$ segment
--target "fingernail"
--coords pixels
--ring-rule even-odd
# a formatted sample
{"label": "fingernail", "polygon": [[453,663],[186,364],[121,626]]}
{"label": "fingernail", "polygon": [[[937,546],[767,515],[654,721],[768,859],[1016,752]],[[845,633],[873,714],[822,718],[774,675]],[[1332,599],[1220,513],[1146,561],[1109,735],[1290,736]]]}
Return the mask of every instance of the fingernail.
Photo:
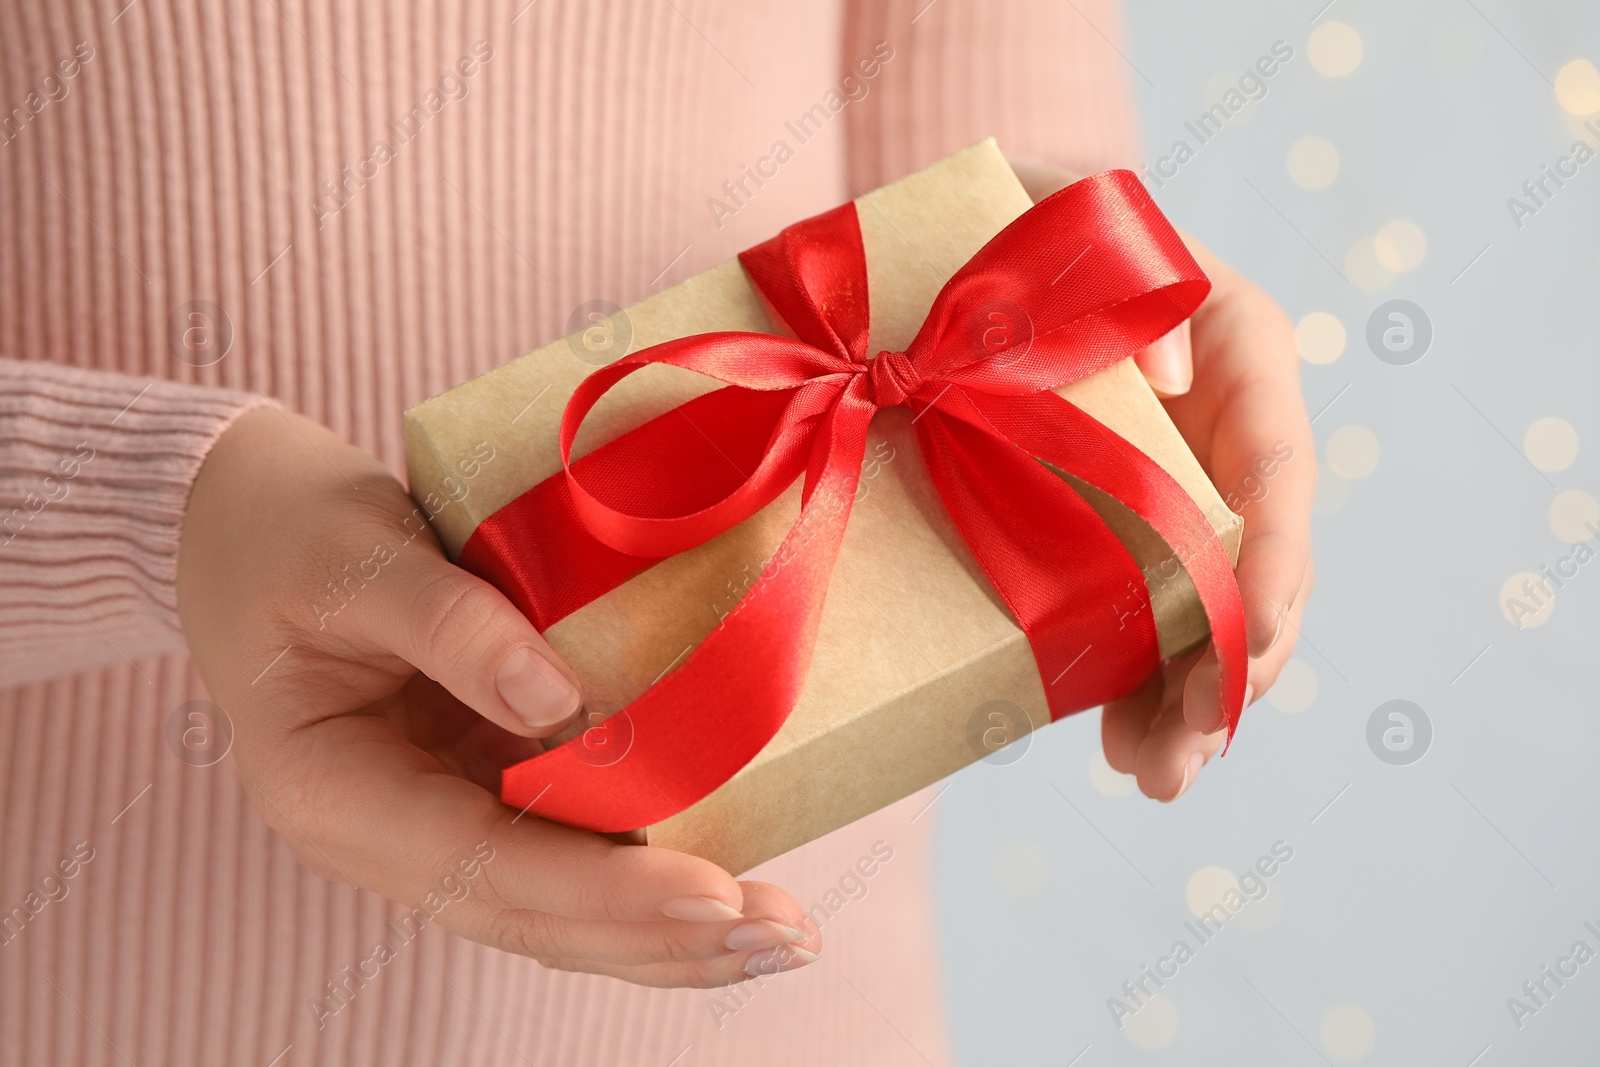
{"label": "fingernail", "polygon": [[1251,703],[1254,695],[1253,684],[1247,683],[1243,694],[1242,707],[1248,707]]}
{"label": "fingernail", "polygon": [[1185,357],[1179,334],[1176,330],[1161,338],[1142,353],[1138,362],[1148,381],[1154,389],[1168,395],[1180,395],[1188,392],[1192,384],[1192,364]]}
{"label": "fingernail", "polygon": [[1277,620],[1274,634],[1263,653],[1272,649],[1281,637],[1285,628],[1290,607],[1286,605],[1283,609],[1278,612],[1276,618]]}
{"label": "fingernail", "polygon": [[772,948],[802,940],[805,935],[801,932],[785,925],[768,920],[755,920],[738,925],[730,931],[725,941],[726,947],[731,951]]}
{"label": "fingernail", "polygon": [[741,913],[722,901],[708,896],[691,896],[668,901],[662,908],[662,913],[668,918],[692,922],[724,922],[743,918]]}
{"label": "fingernail", "polygon": [[497,672],[495,682],[499,694],[523,722],[531,728],[544,728],[564,722],[576,713],[581,702],[580,694],[574,685],[531,646],[522,646],[512,651],[503,661]]}
{"label": "fingernail", "polygon": [[819,955],[793,945],[785,945],[753,954],[747,961],[744,969],[747,976],[756,977],[796,969],[821,959]]}
{"label": "fingernail", "polygon": [[[1226,726],[1226,717],[1220,690],[1220,669],[1215,660],[1207,659],[1200,662],[1192,671],[1189,681],[1182,689],[1180,694],[1186,705],[1190,699],[1201,706],[1211,705],[1213,713],[1210,727],[1197,724],[1205,732],[1209,733]],[[1188,697],[1190,685],[1195,686],[1195,694],[1193,698]],[[1200,719],[1197,710],[1192,721]]]}
{"label": "fingernail", "polygon": [[1184,776],[1178,791],[1164,802],[1169,803],[1181,797],[1191,785],[1200,768],[1204,763],[1204,755],[1199,752],[1193,752],[1185,765]]}
{"label": "fingernail", "polygon": [[1247,654],[1252,658],[1258,658],[1266,654],[1274,647],[1281,637],[1284,631],[1289,609],[1287,605],[1274,611],[1275,623],[1275,628],[1274,632],[1268,641],[1258,649],[1250,649]]}
{"label": "fingernail", "polygon": [[1205,761],[1204,755],[1198,751],[1191,754],[1185,768],[1184,780],[1174,799],[1178,796],[1182,796],[1193,783]]}

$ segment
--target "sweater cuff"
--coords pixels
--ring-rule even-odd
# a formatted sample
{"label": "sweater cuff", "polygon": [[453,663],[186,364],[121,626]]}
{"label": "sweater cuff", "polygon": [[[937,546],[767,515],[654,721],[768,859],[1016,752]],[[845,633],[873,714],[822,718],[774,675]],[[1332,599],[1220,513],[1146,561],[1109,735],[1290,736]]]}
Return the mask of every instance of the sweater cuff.
{"label": "sweater cuff", "polygon": [[184,649],[175,602],[176,565],[183,518],[192,484],[211,445],[241,412],[271,402],[261,395],[33,362],[0,359],[0,684],[11,685]]}

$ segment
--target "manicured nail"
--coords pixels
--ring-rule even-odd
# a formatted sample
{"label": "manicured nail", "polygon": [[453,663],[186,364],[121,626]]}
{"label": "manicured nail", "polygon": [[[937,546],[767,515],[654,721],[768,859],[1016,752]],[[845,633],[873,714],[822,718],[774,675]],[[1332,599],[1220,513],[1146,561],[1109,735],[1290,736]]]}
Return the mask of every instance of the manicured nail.
{"label": "manicured nail", "polygon": [[722,922],[736,920],[743,918],[741,913],[722,901],[709,896],[693,896],[669,900],[662,908],[662,912],[667,918],[691,922]]}
{"label": "manicured nail", "polygon": [[1185,772],[1183,782],[1174,798],[1182,796],[1193,783],[1205,761],[1204,755],[1198,751],[1191,754],[1185,768]]}
{"label": "manicured nail", "polygon": [[[1200,707],[1211,707],[1212,713],[1209,726],[1197,725],[1202,732],[1211,733],[1226,726],[1226,718],[1220,691],[1220,668],[1214,659],[1206,658],[1194,667],[1187,682],[1180,692],[1180,697],[1188,705],[1192,702]],[[1194,713],[1192,717],[1187,716],[1192,723],[1200,718],[1197,707],[1188,707]],[[1196,694],[1190,698],[1189,693],[1191,686]]]}
{"label": "manicured nail", "polygon": [[820,959],[820,955],[793,945],[785,945],[753,954],[747,961],[744,970],[751,978],[799,968]]}
{"label": "manicured nail", "polygon": [[1281,638],[1285,628],[1289,611],[1289,606],[1285,606],[1275,611],[1275,629],[1273,635],[1259,650],[1252,650],[1248,652],[1251,658],[1259,658],[1271,650]]}
{"label": "manicured nail", "polygon": [[772,948],[803,940],[805,936],[801,931],[769,920],[755,920],[741,924],[730,931],[725,941],[726,947],[731,951]]}
{"label": "manicured nail", "polygon": [[544,729],[564,722],[576,713],[581,703],[581,697],[576,687],[531,646],[522,646],[512,651],[503,661],[497,672],[495,682],[498,693],[529,728]]}
{"label": "manicured nail", "polygon": [[1277,620],[1274,634],[1266,649],[1263,650],[1263,654],[1267,651],[1274,647],[1283,634],[1286,624],[1290,606],[1286,605],[1281,611],[1277,613]]}
{"label": "manicured nail", "polygon": [[1193,752],[1189,758],[1185,766],[1183,779],[1178,790],[1174,795],[1163,802],[1168,803],[1174,801],[1183,795],[1191,785],[1200,768],[1204,763],[1204,755],[1199,752]]}
{"label": "manicured nail", "polygon": [[1173,396],[1187,393],[1191,387],[1193,374],[1191,362],[1185,358],[1179,332],[1175,330],[1161,338],[1142,353],[1138,362],[1152,388],[1166,395]]}

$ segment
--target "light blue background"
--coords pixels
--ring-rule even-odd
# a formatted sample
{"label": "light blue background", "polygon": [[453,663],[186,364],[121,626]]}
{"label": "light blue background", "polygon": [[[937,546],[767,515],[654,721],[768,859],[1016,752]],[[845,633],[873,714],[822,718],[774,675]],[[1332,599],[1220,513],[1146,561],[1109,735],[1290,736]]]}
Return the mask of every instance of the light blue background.
{"label": "light blue background", "polygon": [[[1559,593],[1549,622],[1518,631],[1500,611],[1501,583],[1571,551],[1552,531],[1546,512],[1561,489],[1600,495],[1596,279],[1600,258],[1600,160],[1592,162],[1519,230],[1505,201],[1571,146],[1578,126],[1559,106],[1552,82],[1571,59],[1600,60],[1600,9],[1591,4],[1470,0],[1205,3],[1131,2],[1127,74],[1138,92],[1147,158],[1161,156],[1205,108],[1207,84],[1287,41],[1296,51],[1247,120],[1228,126],[1154,195],[1173,219],[1263,286],[1296,321],[1314,310],[1336,314],[1349,334],[1342,356],[1327,365],[1302,364],[1303,386],[1328,487],[1314,529],[1318,582],[1296,655],[1317,676],[1316,700],[1296,715],[1259,701],[1248,713],[1233,750],[1173,806],[1097,790],[1089,771],[1099,743],[1097,712],[1042,732],[1018,764],[969,768],[939,800],[938,885],[946,997],[962,1064],[1318,1064],[1361,1051],[1323,1030],[1329,1011],[1350,1004],[1372,1021],[1372,1049],[1355,1062],[1456,1067],[1600,1062],[1600,960],[1591,961],[1518,1030],[1505,1002],[1581,937],[1600,950],[1584,921],[1600,922],[1600,698],[1600,560],[1586,565]],[[1187,932],[1186,885],[1203,866],[1242,871],[1281,839],[1295,855],[1269,883],[1278,900],[1250,904],[1169,981],[1143,1049],[1113,1024],[1106,1000]],[[1373,291],[1345,279],[1347,249],[1393,219],[1415,222],[1428,238],[1422,265]],[[1364,341],[1368,315],[1392,297],[1416,301],[1434,324],[1432,349],[1411,367],[1380,363]],[[1367,747],[1366,721],[1381,702],[1414,700],[1433,721],[1432,748],[1412,766],[1385,765]],[[1350,423],[1371,429],[1382,450],[1372,474],[1350,482],[1342,508],[1324,451],[1331,434]],[[1521,452],[1527,427],[1552,414],[1576,427],[1580,453],[1567,469],[1543,474]],[[1309,34],[1328,21],[1351,25],[1364,43],[1360,65],[1344,78],[1319,75],[1306,53]],[[1310,134],[1330,140],[1341,156],[1337,180],[1319,192],[1299,187],[1285,167],[1290,144]],[[1452,30],[1481,53],[1463,70],[1439,62],[1434,36]]]}

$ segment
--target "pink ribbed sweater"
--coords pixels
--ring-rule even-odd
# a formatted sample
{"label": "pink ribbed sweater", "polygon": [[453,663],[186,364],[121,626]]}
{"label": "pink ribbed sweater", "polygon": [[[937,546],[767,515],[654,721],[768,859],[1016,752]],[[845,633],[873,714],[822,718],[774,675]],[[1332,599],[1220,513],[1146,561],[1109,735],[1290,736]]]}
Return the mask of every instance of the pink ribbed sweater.
{"label": "pink ribbed sweater", "polygon": [[[202,696],[175,620],[174,563],[186,493],[209,445],[243,407],[268,396],[308,413],[402,469],[401,409],[565,332],[572,310],[594,298],[626,304],[741,250],[782,227],[992,133],[1006,150],[1088,170],[1132,158],[1112,1],[846,0],[780,5],[721,0],[313,4],[302,0],[15,0],[0,7],[0,921],[0,1064],[373,1064],[909,1064],[945,1062],[928,881],[925,799],[915,798],[770,864],[759,873],[811,906],[880,840],[895,851],[865,892],[830,919],[822,962],[739,991],[651,990],[555,971],[428,929],[319,1030],[311,1004],[346,967],[366,957],[398,905],[309,876],[252,813],[227,762],[196,768],[173,757],[164,734],[178,706]],[[759,189],[735,205],[722,191],[881,41],[894,53],[844,110]]]}

